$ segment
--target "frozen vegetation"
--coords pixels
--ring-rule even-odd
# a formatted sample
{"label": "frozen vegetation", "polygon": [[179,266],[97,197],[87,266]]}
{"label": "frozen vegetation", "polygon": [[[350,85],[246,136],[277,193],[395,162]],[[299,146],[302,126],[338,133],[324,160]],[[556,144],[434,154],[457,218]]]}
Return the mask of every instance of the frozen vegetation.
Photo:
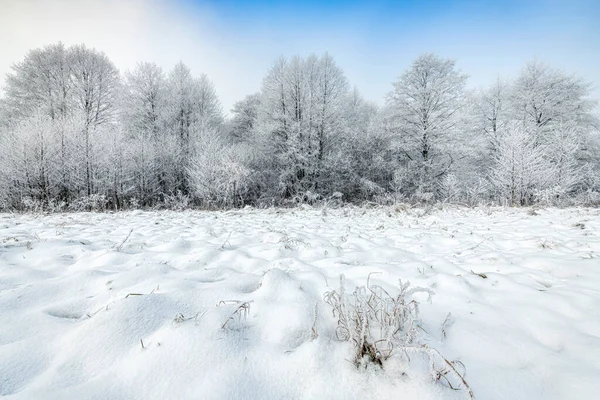
{"label": "frozen vegetation", "polygon": [[105,53],[84,45],[68,46],[58,43],[29,51],[7,76],[0,102],[0,210],[117,210],[154,207],[174,208],[175,203],[206,208],[237,208],[249,205],[258,207],[335,199],[356,204],[368,201],[380,204],[449,202],[472,205],[600,205],[600,143],[597,101],[591,95],[594,84],[537,60],[526,63],[520,71],[481,90],[467,89],[468,77],[452,60],[431,53],[418,56],[392,83],[382,105],[366,101],[331,54],[279,57],[265,74],[259,89],[235,104],[228,115],[222,108],[217,91],[207,74],[196,75],[181,61],[166,73],[156,63],[144,62],[132,70],[120,72]]}
{"label": "frozen vegetation", "polygon": [[[477,399],[594,399],[600,392],[600,210],[595,209],[425,208],[305,208],[297,209],[246,209],[216,212],[185,211],[49,214],[0,214],[0,394],[10,399],[70,398],[85,399],[396,399],[469,399],[466,382]],[[370,326],[355,323],[358,314],[369,317]],[[367,308],[369,303],[379,312],[373,315]]]}

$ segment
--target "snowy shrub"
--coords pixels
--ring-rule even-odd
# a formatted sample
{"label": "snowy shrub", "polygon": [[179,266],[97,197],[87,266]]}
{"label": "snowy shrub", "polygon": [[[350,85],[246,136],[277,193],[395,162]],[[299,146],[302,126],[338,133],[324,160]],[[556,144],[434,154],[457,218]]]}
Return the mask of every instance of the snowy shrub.
{"label": "snowy shrub", "polygon": [[90,211],[99,212],[106,211],[108,207],[108,200],[105,195],[97,194],[92,194],[92,195],[81,197],[75,200],[69,204],[69,211]]}
{"label": "snowy shrub", "polygon": [[132,209],[138,209],[140,208],[140,204],[139,200],[135,197],[133,197],[128,200],[129,208]]}
{"label": "snowy shrub", "polygon": [[574,202],[576,204],[587,206],[600,206],[600,192],[590,189],[587,190],[580,193],[575,197]]}
{"label": "snowy shrub", "polygon": [[62,201],[54,200],[50,200],[46,206],[46,210],[51,213],[62,212],[66,210],[68,206],[66,202]]}
{"label": "snowy shrub", "polygon": [[404,198],[401,194],[393,193],[384,193],[373,196],[373,202],[377,205],[388,206],[393,205],[400,201]]}
{"label": "snowy shrub", "polygon": [[361,178],[359,181],[359,186],[363,196],[368,197],[376,195],[380,195],[384,193],[384,189],[380,186],[374,182],[370,180],[365,178]]}
{"label": "snowy shrub", "polygon": [[418,328],[419,324],[418,307],[419,303],[413,298],[414,294],[421,292],[426,293],[430,298],[433,293],[430,289],[419,287],[410,287],[410,283],[399,281],[400,291],[396,296],[390,295],[385,289],[376,285],[369,285],[358,287],[350,295],[345,292],[345,277],[341,274],[339,291],[326,292],[324,296],[325,302],[332,306],[334,316],[338,319],[336,331],[336,335],[339,340],[352,342],[355,352],[353,361],[358,367],[366,362],[373,362],[380,365],[391,356],[394,349],[401,351],[408,347],[417,345]]}
{"label": "snowy shrub", "polygon": [[415,201],[422,203],[430,203],[434,202],[435,198],[435,194],[432,192],[425,191],[421,191],[419,188],[416,193],[415,193],[413,197]]}
{"label": "snowy shrub", "polygon": [[321,201],[321,195],[315,192],[313,192],[309,190],[306,190],[308,191],[298,193],[293,199],[294,203],[299,204],[304,204],[315,205],[320,199]]}
{"label": "snowy shrub", "polygon": [[449,388],[456,390],[462,387],[470,400],[475,398],[474,394],[459,369],[464,368],[461,362],[448,360],[437,350],[419,342],[419,303],[413,296],[418,293],[426,293],[430,301],[433,293],[430,289],[410,286],[410,282],[399,281],[399,294],[392,295],[379,285],[370,285],[367,278],[367,285],[358,287],[349,295],[345,290],[345,277],[341,274],[339,291],[334,290],[324,293],[324,301],[331,306],[337,322],[335,333],[338,340],[351,342],[354,350],[353,363],[358,367],[365,367],[370,363],[384,367],[384,362],[397,353],[401,356],[405,355],[410,362],[409,353],[417,353],[428,359],[432,380],[447,384]]}
{"label": "snowy shrub", "polygon": [[568,194],[564,187],[558,186],[533,191],[534,202],[546,206],[561,205],[564,198]]}
{"label": "snowy shrub", "polygon": [[188,208],[191,202],[190,196],[184,195],[180,190],[175,194],[169,195],[165,195],[164,198],[163,204],[166,209],[180,211],[184,210]]}
{"label": "snowy shrub", "polygon": [[264,195],[259,196],[254,203],[256,207],[261,209],[273,207],[277,204],[279,203],[279,198],[276,196],[262,194]]}
{"label": "snowy shrub", "polygon": [[475,206],[480,205],[487,196],[489,192],[490,188],[490,184],[485,180],[480,178],[475,182],[471,184],[466,186],[465,191],[465,200],[469,206]]}
{"label": "snowy shrub", "polygon": [[462,191],[459,180],[457,178],[454,174],[448,174],[439,182],[438,187],[439,194],[442,201],[451,203],[459,200]]}
{"label": "snowy shrub", "polygon": [[39,213],[43,211],[44,210],[44,206],[43,202],[37,199],[30,197],[26,197],[21,200],[21,208],[23,211],[35,213]]}
{"label": "snowy shrub", "polygon": [[392,190],[396,193],[400,193],[404,190],[409,186],[412,180],[409,174],[409,168],[402,168],[394,171],[392,177],[390,185]]}
{"label": "snowy shrub", "polygon": [[555,175],[555,169],[546,157],[548,146],[538,144],[535,131],[519,122],[514,122],[508,126],[502,137],[498,142],[497,150],[494,156],[493,164],[490,175],[490,181],[494,187],[499,199],[510,206],[528,205],[534,201],[534,191],[544,189],[552,182]]}
{"label": "snowy shrub", "polygon": [[247,195],[254,183],[252,170],[248,166],[252,156],[242,145],[229,146],[224,144],[216,132],[208,132],[199,144],[196,156],[192,160],[188,173],[193,193],[202,204],[209,207],[230,207],[243,206]]}
{"label": "snowy shrub", "polygon": [[339,192],[334,192],[332,195],[327,198],[323,200],[323,206],[325,207],[334,208],[338,208],[342,206],[343,204],[343,194]]}

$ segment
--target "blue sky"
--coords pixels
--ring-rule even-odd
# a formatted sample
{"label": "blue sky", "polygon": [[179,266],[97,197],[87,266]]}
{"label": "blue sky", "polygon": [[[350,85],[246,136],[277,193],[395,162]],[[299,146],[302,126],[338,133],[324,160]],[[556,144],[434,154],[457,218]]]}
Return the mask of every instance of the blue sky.
{"label": "blue sky", "polygon": [[595,84],[594,95],[600,98],[600,0],[529,0],[483,1],[479,0],[363,1],[334,1],[150,0],[2,0],[4,14],[0,12],[0,35],[14,39],[0,44],[0,73],[4,74],[12,62],[19,61],[29,48],[60,40],[68,44],[84,42],[105,51],[121,70],[132,68],[137,61],[155,61],[168,70],[180,59],[189,65],[194,73],[206,72],[216,85],[226,110],[245,95],[258,90],[263,76],[277,56],[330,52],[351,80],[368,99],[381,103],[391,84],[420,53],[429,52],[456,59],[459,67],[470,76],[470,87],[485,86],[499,76],[514,77],[524,64],[535,57],[555,67],[577,74]]}
{"label": "blue sky", "polygon": [[212,1],[186,0],[184,4],[199,13],[213,11],[218,27],[232,43],[241,42],[250,49],[254,49],[259,57],[271,60],[278,54],[302,54],[328,51],[334,55],[349,77],[369,99],[380,100],[390,88],[390,83],[422,52],[434,52],[457,60],[457,64],[471,76],[471,86],[490,84],[497,76],[513,77],[525,63],[535,57],[565,71],[577,73],[600,86],[600,0],[551,1],[547,0],[515,1],[447,0],[375,1],[246,1],[236,0]]}

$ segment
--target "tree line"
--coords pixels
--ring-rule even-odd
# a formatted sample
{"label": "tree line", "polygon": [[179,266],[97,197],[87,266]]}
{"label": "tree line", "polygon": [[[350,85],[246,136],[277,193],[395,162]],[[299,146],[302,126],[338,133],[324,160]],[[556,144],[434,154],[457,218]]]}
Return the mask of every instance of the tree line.
{"label": "tree line", "polygon": [[557,205],[600,204],[600,142],[597,103],[590,96],[591,84],[536,60],[527,63],[514,79],[494,81],[487,89],[467,90],[467,76],[456,67],[455,61],[432,54],[420,55],[392,85],[383,106],[365,100],[329,54],[278,58],[264,77],[260,91],[246,96],[225,116],[214,86],[206,75],[194,76],[181,61],[168,74],[154,63],[144,62],[122,75],[104,53],[81,45],[67,47],[60,43],[29,51],[7,76],[0,104],[0,210],[50,209],[55,210],[116,209],[147,207],[183,208],[189,206],[220,208],[326,202],[375,202],[383,205],[396,202],[528,205],[539,203]]}

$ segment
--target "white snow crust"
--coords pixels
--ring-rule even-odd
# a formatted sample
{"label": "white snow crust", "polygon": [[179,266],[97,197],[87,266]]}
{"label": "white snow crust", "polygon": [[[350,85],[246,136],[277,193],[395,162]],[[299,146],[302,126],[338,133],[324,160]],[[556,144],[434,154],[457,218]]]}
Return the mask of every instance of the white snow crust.
{"label": "white snow crust", "polygon": [[[340,273],[345,275],[347,292],[369,280],[394,294],[400,278],[436,292],[430,301],[420,296],[421,342],[439,350],[448,360],[460,360],[466,367],[466,378],[478,399],[597,399],[600,394],[600,209],[538,209],[475,208],[408,209],[378,208],[306,209],[247,209],[223,212],[173,211],[36,215],[0,214],[0,396],[21,399],[466,399],[466,393],[432,381],[426,366],[416,358],[409,362],[399,351],[380,368],[357,369],[352,363],[351,343],[337,341],[331,308],[322,300],[324,292],[338,288]],[[316,306],[318,338],[311,337]],[[250,306],[246,313],[234,311],[245,301]]]}

